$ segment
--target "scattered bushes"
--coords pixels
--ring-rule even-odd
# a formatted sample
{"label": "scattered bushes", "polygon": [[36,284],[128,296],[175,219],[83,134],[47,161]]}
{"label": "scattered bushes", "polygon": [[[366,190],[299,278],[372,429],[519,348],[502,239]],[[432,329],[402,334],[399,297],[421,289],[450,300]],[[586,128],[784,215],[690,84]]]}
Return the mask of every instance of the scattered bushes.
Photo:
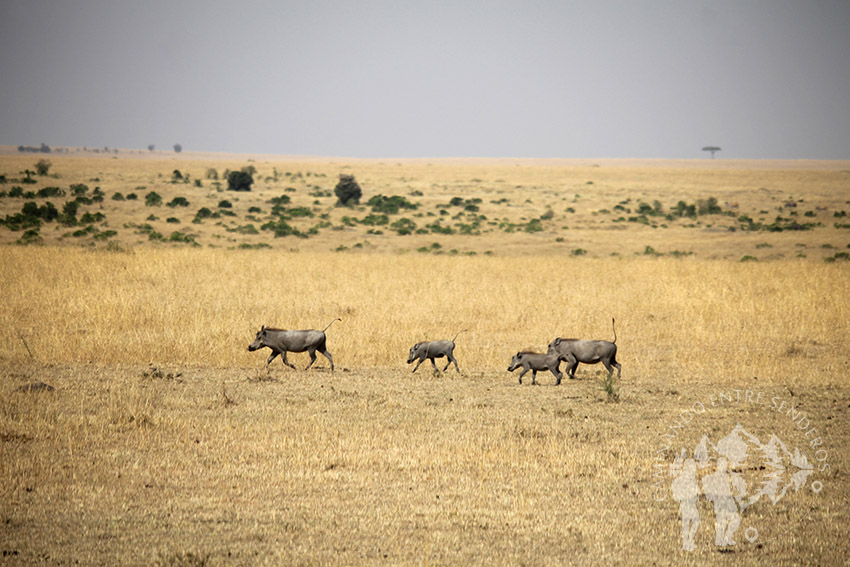
{"label": "scattered bushes", "polygon": [[402,218],[392,223],[389,228],[395,231],[400,235],[409,235],[413,233],[416,229],[416,223],[413,221],[403,216]]}
{"label": "scattered bushes", "polygon": [[285,219],[279,217],[277,220],[268,222],[262,225],[261,229],[273,232],[275,237],[282,237],[294,235],[294,236],[305,237],[302,233],[287,223]]}
{"label": "scattered bushes", "polygon": [[388,197],[379,194],[367,200],[367,205],[371,207],[374,213],[397,214],[400,209],[414,210],[420,205],[409,202],[405,197],[396,195]]}
{"label": "scattered bushes", "polygon": [[59,213],[53,204],[49,202],[41,206],[34,202],[28,202],[23,205],[20,213],[12,215],[7,215],[4,219],[0,220],[0,224],[7,226],[11,230],[16,231],[40,227],[42,222],[51,222],[59,218]]}

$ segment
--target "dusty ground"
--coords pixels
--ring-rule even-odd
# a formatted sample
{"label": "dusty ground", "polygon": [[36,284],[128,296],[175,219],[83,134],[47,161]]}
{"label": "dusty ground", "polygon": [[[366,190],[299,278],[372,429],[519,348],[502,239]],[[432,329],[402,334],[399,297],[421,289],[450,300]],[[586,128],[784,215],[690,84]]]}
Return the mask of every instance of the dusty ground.
{"label": "dusty ground", "polygon": [[[831,385],[821,389],[763,385],[755,379],[740,392],[715,386],[707,374],[684,384],[664,372],[630,378],[626,359],[619,402],[609,402],[592,367],[581,366],[577,379],[555,388],[553,376],[538,376],[539,386],[521,385],[506,372],[410,373],[408,368],[303,372],[276,368],[268,375],[256,367],[219,369],[73,366],[35,366],[4,369],[0,434],[0,514],[2,564],[100,565],[415,564],[639,564],[844,565],[850,556],[844,527],[850,522],[846,473],[850,456],[850,387]],[[738,424],[766,444],[772,435],[805,454],[815,470],[798,491],[791,487],[774,505],[766,495],[745,512],[735,547],[714,547],[713,511],[702,499],[695,552],[682,552],[678,504],[671,497],[672,476],[664,475],[680,448],[693,449],[704,434],[715,444]],[[753,494],[765,476],[753,451],[742,471]],[[52,390],[22,391],[22,386],[43,381]],[[663,448],[672,425],[678,434],[670,449]],[[307,357],[294,355],[300,367]]]}

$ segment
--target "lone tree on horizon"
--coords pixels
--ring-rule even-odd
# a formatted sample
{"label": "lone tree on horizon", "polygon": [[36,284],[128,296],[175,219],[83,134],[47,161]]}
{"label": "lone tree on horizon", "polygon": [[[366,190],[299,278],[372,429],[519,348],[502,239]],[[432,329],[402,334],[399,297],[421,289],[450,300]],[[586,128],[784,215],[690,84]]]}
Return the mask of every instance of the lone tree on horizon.
{"label": "lone tree on horizon", "polygon": [[359,201],[362,196],[362,191],[359,185],[356,181],[354,175],[344,174],[339,174],[339,181],[334,190],[340,205],[347,206],[351,204],[359,204]]}
{"label": "lone tree on horizon", "polygon": [[707,151],[711,153],[711,158],[714,159],[714,154],[719,151],[721,151],[721,148],[717,146],[707,146],[702,148],[702,151]]}

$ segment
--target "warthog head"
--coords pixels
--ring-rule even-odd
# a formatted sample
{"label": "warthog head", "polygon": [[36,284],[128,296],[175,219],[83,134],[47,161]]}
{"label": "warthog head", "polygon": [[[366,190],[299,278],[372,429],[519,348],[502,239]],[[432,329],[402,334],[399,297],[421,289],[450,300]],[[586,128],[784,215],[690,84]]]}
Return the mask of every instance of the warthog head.
{"label": "warthog head", "polygon": [[409,357],[407,363],[410,364],[417,358],[419,357],[419,351],[420,345],[423,343],[417,343],[417,344],[410,348],[409,355]]}
{"label": "warthog head", "polygon": [[511,372],[518,368],[522,365],[522,356],[527,353],[522,352],[518,352],[513,358],[507,370]]}
{"label": "warthog head", "polygon": [[248,346],[248,350],[252,352],[265,347],[266,345],[265,341],[266,337],[266,329],[264,325],[256,336],[253,342]]}

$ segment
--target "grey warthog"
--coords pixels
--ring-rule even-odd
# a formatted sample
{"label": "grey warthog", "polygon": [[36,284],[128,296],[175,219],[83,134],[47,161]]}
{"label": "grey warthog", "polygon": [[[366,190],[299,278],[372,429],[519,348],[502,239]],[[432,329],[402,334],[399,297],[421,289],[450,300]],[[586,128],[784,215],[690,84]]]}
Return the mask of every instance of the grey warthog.
{"label": "grey warthog", "polygon": [[621,371],[621,364],[616,361],[617,348],[616,344],[616,330],[614,326],[614,320],[612,317],[612,327],[614,334],[614,342],[599,340],[588,340],[556,338],[548,345],[548,352],[560,354],[567,364],[567,373],[571,379],[575,379],[575,372],[579,363],[594,364],[602,362],[610,376],[616,366],[619,378]]}
{"label": "grey warthog", "polygon": [[415,359],[419,359],[412,372],[415,372],[426,359],[430,360],[435,371],[439,371],[435,363],[435,358],[447,357],[448,361],[443,370],[445,372],[451,363],[454,363],[456,369],[459,373],[458,361],[454,358],[453,353],[457,336],[466,331],[465,329],[458,332],[451,341],[445,340],[422,342],[416,344],[410,348],[409,357],[407,363],[412,363]]}
{"label": "grey warthog", "polygon": [[556,384],[561,384],[562,374],[559,368],[562,357],[556,353],[538,353],[530,351],[521,351],[514,356],[508,369],[509,373],[520,367],[524,367],[519,377],[519,383],[522,384],[522,378],[530,369],[532,372],[532,384],[536,385],[536,375],[537,371],[549,370],[555,376],[557,380]]}
{"label": "grey warthog", "polygon": [[278,355],[282,355],[282,362],[295,370],[295,367],[287,359],[286,352],[303,352],[308,351],[311,359],[305,370],[310,368],[317,358],[315,353],[318,349],[330,362],[331,371],[335,370],[332,356],[326,347],[326,337],[325,332],[334,322],[342,320],[338,318],[330,322],[323,331],[311,330],[286,330],[267,327],[263,326],[257,334],[255,339],[248,347],[248,351],[255,351],[264,347],[270,348],[272,352],[266,362],[266,368]]}

